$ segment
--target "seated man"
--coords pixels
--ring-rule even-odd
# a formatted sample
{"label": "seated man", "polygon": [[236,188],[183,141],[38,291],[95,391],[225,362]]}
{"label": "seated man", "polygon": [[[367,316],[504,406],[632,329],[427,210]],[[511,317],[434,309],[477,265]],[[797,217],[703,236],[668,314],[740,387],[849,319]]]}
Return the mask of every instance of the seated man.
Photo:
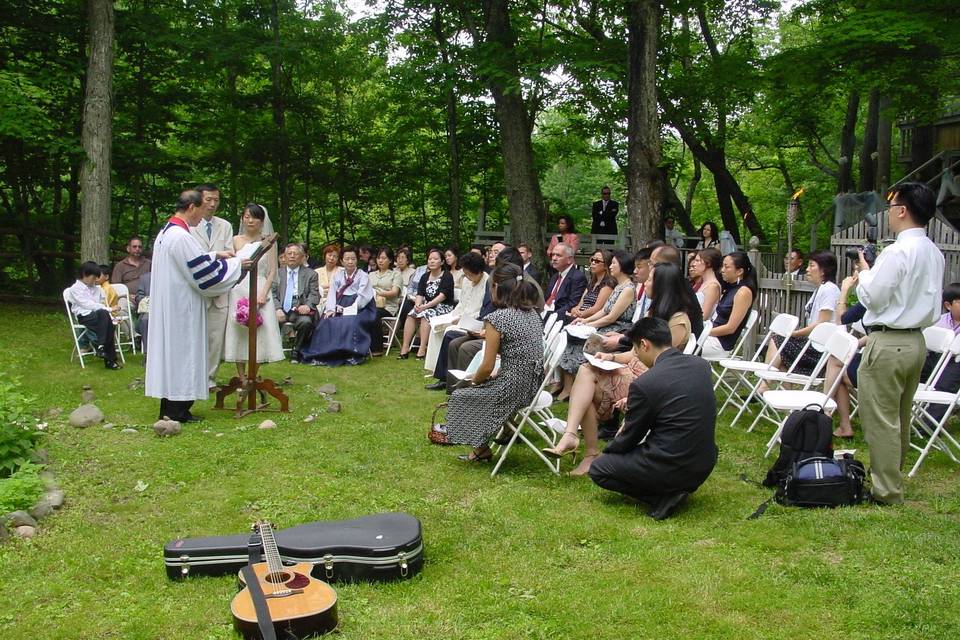
{"label": "seated man", "polygon": [[547,286],[548,295],[545,301],[545,308],[556,313],[561,322],[566,322],[569,318],[567,313],[579,304],[587,285],[586,277],[574,264],[574,253],[571,247],[563,243],[558,243],[551,253],[551,265],[555,271]]}
{"label": "seated man", "polygon": [[68,300],[79,323],[96,334],[96,356],[104,359],[106,369],[120,369],[121,365],[116,362],[115,335],[115,325],[111,314],[119,310],[115,307],[111,308],[105,304],[104,291],[97,283],[101,275],[100,267],[96,263],[88,261],[83,263],[80,268],[79,279],[68,289]]}
{"label": "seated man", "polygon": [[272,293],[276,310],[276,317],[282,328],[284,323],[288,322],[292,323],[295,336],[291,359],[294,364],[301,362],[301,352],[305,346],[309,344],[313,331],[320,297],[317,273],[303,264],[305,255],[302,245],[295,243],[289,243],[284,252],[285,266],[279,269],[277,279],[272,286]]}
{"label": "seated man", "polygon": [[684,355],[671,346],[672,335],[667,322],[658,318],[642,318],[627,333],[639,360],[653,373],[640,376],[629,386],[625,424],[604,451],[590,466],[589,475],[597,485],[655,506],[648,514],[658,520],[665,519],[708,478],[717,460],[715,437],[716,406],[709,365],[699,357]]}

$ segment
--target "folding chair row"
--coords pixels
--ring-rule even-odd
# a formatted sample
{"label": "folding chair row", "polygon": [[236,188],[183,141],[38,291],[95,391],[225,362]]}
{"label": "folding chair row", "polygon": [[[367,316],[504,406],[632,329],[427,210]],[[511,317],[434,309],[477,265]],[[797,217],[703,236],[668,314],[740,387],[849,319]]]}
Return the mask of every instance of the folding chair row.
{"label": "folding chair row", "polygon": [[[918,445],[911,441],[910,446],[921,453],[907,476],[912,478],[935,446],[956,462],[960,462],[960,442],[944,428],[960,400],[960,389],[953,392],[939,391],[935,388],[946,368],[960,356],[960,336],[955,336],[951,330],[940,327],[931,327],[923,331],[928,350],[937,351],[933,347],[942,346],[949,333],[951,338],[948,348],[943,350],[935,368],[926,381],[920,384],[913,400],[911,424],[912,434],[925,442],[923,446]],[[942,414],[938,417],[930,413],[933,405],[943,407]]]}
{"label": "folding chair row", "polygon": [[112,286],[118,297],[118,303],[120,307],[120,312],[118,329],[125,329],[127,340],[122,339],[124,331],[122,330],[118,331],[117,349],[121,351],[123,346],[129,346],[133,354],[137,354],[136,339],[140,335],[136,332],[133,315],[129,289],[125,284],[113,284]]}

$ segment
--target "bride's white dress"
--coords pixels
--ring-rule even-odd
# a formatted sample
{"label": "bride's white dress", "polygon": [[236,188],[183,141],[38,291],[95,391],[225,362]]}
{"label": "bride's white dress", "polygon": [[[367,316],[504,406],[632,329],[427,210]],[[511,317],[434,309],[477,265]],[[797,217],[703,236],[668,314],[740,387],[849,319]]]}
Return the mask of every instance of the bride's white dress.
{"label": "bride's white dress", "polygon": [[[263,306],[258,308],[264,322],[257,330],[257,363],[276,362],[284,359],[279,324],[276,319],[275,307],[272,294],[269,289],[273,284],[267,282],[266,278],[258,273],[257,292],[268,291],[267,300]],[[229,312],[224,343],[224,362],[246,362],[248,358],[248,328],[236,321],[237,302],[242,298],[247,298],[249,291],[249,273],[228,294],[228,306]],[[238,257],[248,257],[261,243],[252,241],[236,252]],[[265,257],[260,263],[265,266],[270,257]],[[251,314],[256,308],[256,301],[252,301]]]}

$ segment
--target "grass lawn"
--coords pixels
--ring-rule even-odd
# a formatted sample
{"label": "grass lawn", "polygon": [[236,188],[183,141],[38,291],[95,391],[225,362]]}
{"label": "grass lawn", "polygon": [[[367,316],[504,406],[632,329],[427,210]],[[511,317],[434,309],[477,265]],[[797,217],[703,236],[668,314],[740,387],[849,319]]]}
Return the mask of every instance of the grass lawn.
{"label": "grass lawn", "polygon": [[[757,521],[744,520],[770,493],[738,479],[741,473],[760,480],[768,463],[761,457],[769,430],[751,434],[728,426],[732,414],[723,415],[717,435],[721,452],[717,469],[678,517],[659,524],[586,480],[552,476],[530,452],[518,450],[495,480],[488,465],[466,465],[455,458],[460,449],[430,446],[425,436],[432,409],[444,396],[424,389],[419,362],[380,358],[364,366],[333,369],[274,364],[264,372],[277,380],[292,374],[291,412],[237,420],[204,401],[195,406],[207,419],[175,438],[159,439],[151,431],[158,404],[127,385],[144,374],[140,356],[130,357],[123,371],[105,371],[98,360],[84,370],[71,361],[64,313],[7,306],[0,308],[0,326],[5,327],[0,369],[18,375],[43,408],[62,407],[65,415],[51,422],[45,446],[68,501],[62,510],[42,522],[38,538],[0,543],[0,638],[142,638],[233,639],[229,604],[236,587],[234,577],[167,580],[161,547],[175,537],[240,533],[256,518],[268,518],[281,528],[319,519],[339,519],[386,511],[406,511],[423,521],[426,563],[421,575],[404,583],[337,585],[342,638],[945,638],[960,638],[960,492],[958,467],[939,453],[932,454],[916,479],[908,481],[905,506],[884,508],[867,506],[829,511],[790,509],[774,505]],[[88,383],[114,429],[75,429],[64,424]],[[303,416],[324,405],[314,388],[325,382],[336,383],[343,410],[304,424]],[[258,430],[255,425],[267,416],[279,423],[276,430]],[[124,426],[136,426],[138,434],[120,433]],[[865,461],[864,442],[854,442]]]}

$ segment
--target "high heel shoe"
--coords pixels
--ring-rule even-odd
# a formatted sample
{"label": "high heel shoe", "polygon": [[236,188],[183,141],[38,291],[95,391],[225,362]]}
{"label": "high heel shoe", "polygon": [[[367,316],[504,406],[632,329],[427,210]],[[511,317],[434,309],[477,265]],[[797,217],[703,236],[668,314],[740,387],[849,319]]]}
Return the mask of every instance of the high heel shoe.
{"label": "high heel shoe", "polygon": [[398,355],[398,359],[403,360],[405,360],[409,358],[409,352],[405,353],[401,353]]}
{"label": "high heel shoe", "polygon": [[[580,444],[580,440],[578,436],[571,432],[565,432],[561,440],[556,447],[548,448],[543,448],[542,452],[549,457],[560,459],[569,454],[575,454]],[[563,439],[568,436],[572,437],[575,441],[572,446],[562,447]]]}

